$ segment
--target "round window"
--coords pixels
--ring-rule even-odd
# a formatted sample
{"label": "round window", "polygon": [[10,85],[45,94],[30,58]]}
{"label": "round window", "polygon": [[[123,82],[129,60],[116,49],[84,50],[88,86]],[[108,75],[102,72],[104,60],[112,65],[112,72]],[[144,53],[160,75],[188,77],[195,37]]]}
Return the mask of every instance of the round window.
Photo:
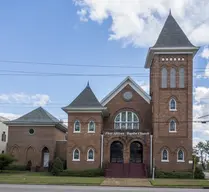
{"label": "round window", "polygon": [[133,97],[132,92],[128,91],[124,93],[123,96],[124,100],[126,101],[130,101],[132,98]]}
{"label": "round window", "polygon": [[32,136],[33,135],[35,131],[33,131],[35,130],[31,128],[30,130],[29,128],[29,132]]}

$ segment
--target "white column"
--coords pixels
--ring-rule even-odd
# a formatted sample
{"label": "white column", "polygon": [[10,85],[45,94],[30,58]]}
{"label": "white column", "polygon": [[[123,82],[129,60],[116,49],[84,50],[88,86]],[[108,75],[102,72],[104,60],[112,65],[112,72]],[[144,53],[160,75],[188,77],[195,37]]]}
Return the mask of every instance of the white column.
{"label": "white column", "polygon": [[153,147],[152,149],[153,141],[153,135],[150,135],[150,174],[152,174],[153,164]]}
{"label": "white column", "polygon": [[101,138],[101,151],[100,149],[101,153],[101,169],[103,165],[103,153],[104,139],[104,135],[102,133]]}

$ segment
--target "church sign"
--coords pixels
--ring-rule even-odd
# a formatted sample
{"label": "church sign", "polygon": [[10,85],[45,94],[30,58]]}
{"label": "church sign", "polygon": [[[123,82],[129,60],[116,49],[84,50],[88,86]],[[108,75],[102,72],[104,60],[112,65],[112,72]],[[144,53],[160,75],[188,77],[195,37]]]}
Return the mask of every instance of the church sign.
{"label": "church sign", "polygon": [[104,135],[115,136],[143,136],[148,135],[151,133],[147,132],[105,132]]}

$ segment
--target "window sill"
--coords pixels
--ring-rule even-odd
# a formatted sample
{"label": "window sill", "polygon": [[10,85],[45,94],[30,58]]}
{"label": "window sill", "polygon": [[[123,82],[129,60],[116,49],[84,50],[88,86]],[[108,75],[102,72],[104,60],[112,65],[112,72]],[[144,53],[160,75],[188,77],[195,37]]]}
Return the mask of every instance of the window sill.
{"label": "window sill", "polygon": [[93,159],[87,159],[88,162],[93,162],[95,160]]}
{"label": "window sill", "polygon": [[95,131],[88,131],[88,133],[95,133]]}
{"label": "window sill", "polygon": [[80,161],[80,159],[74,159],[71,161]]}
{"label": "window sill", "polygon": [[183,160],[177,160],[177,162],[182,163],[186,162]]}
{"label": "window sill", "polygon": [[177,131],[169,131],[169,133],[177,133]]}
{"label": "window sill", "polygon": [[79,131],[75,131],[72,133],[82,133]]}
{"label": "window sill", "polygon": [[161,162],[169,162],[169,160],[161,160]]}
{"label": "window sill", "polygon": [[174,112],[178,111],[176,110],[178,109],[169,109],[169,111]]}

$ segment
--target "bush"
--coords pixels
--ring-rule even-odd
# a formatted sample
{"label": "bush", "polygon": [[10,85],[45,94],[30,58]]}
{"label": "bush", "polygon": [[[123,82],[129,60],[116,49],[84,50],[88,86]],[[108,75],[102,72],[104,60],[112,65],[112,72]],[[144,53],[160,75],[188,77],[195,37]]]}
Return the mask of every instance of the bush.
{"label": "bush", "polygon": [[58,157],[54,160],[52,167],[51,173],[54,175],[59,175],[63,170],[63,164],[62,160]]}
{"label": "bush", "polygon": [[14,157],[10,155],[6,154],[0,154],[0,168],[1,172],[3,169],[4,171],[6,167],[7,167],[15,161],[16,161]]}
{"label": "bush", "polygon": [[17,165],[13,164],[8,166],[4,169],[7,170],[21,171],[26,171],[27,169],[26,165]]}
{"label": "bush", "polygon": [[192,172],[174,172],[176,171],[171,172],[157,171],[155,173],[155,177],[158,178],[172,178],[187,179],[192,179],[193,177],[193,176]]}
{"label": "bush", "polygon": [[201,169],[197,167],[196,167],[194,175],[195,180],[196,179],[205,179],[205,176],[202,170],[203,169]]}
{"label": "bush", "polygon": [[73,170],[68,170],[70,169],[65,170],[58,175],[63,176],[67,176],[82,177],[95,177],[104,176],[104,172],[103,170],[99,168],[100,169],[96,169],[80,170],[75,171]]}

